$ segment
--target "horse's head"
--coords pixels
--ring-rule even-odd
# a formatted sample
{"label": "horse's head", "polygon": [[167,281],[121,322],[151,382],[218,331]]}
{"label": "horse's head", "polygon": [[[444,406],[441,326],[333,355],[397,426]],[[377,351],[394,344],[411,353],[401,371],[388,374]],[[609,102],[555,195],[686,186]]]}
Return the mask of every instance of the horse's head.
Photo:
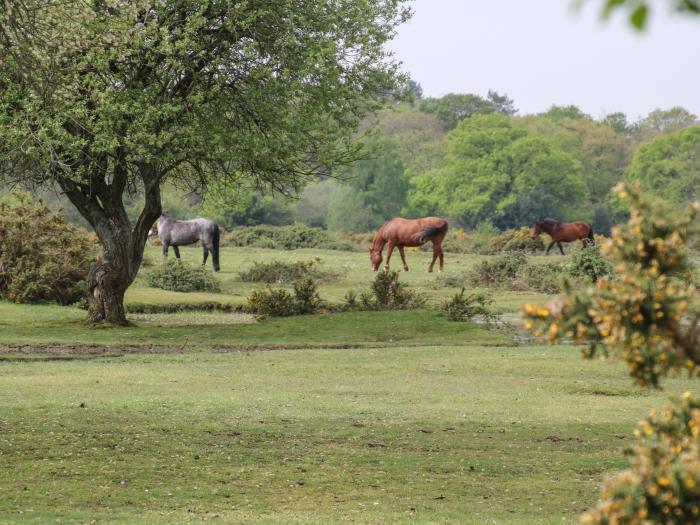
{"label": "horse's head", "polygon": [[382,261],[382,255],[380,250],[370,249],[369,254],[370,252],[371,265],[372,271],[378,271],[380,265]]}
{"label": "horse's head", "polygon": [[538,222],[537,222],[532,226],[531,237],[532,239],[536,239],[542,232],[542,223]]}

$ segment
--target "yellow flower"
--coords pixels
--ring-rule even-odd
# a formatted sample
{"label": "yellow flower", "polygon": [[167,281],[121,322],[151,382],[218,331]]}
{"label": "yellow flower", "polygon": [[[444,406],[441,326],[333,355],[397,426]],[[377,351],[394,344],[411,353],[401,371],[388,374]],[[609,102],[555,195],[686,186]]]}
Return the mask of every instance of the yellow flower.
{"label": "yellow flower", "polygon": [[666,477],[662,477],[658,479],[658,484],[663,487],[669,486],[671,483],[671,482],[670,478]]}

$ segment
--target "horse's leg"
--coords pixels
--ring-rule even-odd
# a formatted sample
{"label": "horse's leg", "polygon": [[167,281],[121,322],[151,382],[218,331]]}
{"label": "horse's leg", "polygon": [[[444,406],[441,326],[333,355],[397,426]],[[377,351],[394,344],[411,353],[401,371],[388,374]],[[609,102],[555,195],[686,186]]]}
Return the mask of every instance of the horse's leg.
{"label": "horse's leg", "polygon": [[548,255],[551,249],[555,243],[553,240],[548,246],[546,250],[545,255]]}
{"label": "horse's leg", "polygon": [[180,259],[180,254],[179,249],[177,245],[173,245],[173,250],[177,259]]}
{"label": "horse's leg", "polygon": [[439,270],[440,272],[444,271],[444,257],[442,247],[442,242],[445,236],[443,235],[433,241],[433,248],[437,251],[439,259]]}
{"label": "horse's leg", "polygon": [[398,248],[403,264],[404,269],[405,271],[409,271],[409,269],[405,258],[404,247],[402,246],[398,246]]}
{"label": "horse's leg", "polygon": [[429,273],[432,273],[434,265],[435,262],[438,257],[439,253],[439,249],[434,240],[433,243],[433,254],[431,262],[429,265],[428,270]]}
{"label": "horse's leg", "polygon": [[395,244],[390,239],[387,244],[387,258],[384,267],[384,271],[387,271],[389,268],[390,260]]}
{"label": "horse's leg", "polygon": [[168,251],[169,245],[167,242],[163,242],[163,256],[166,257],[168,256]]}
{"label": "horse's leg", "polygon": [[560,250],[561,254],[561,255],[565,255],[561,242],[558,242],[557,244]]}
{"label": "horse's leg", "polygon": [[206,244],[204,243],[202,244],[203,248],[203,261],[202,266],[206,265],[207,260],[209,253],[209,251]]}

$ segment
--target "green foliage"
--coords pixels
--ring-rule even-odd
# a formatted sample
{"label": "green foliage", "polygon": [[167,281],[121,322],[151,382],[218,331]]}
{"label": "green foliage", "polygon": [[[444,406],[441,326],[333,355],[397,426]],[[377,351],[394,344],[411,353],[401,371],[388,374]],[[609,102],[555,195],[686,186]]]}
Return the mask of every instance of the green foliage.
{"label": "green foliage", "polygon": [[315,248],[337,250],[352,250],[351,246],[335,239],[327,232],[318,228],[311,228],[299,223],[280,227],[262,225],[251,227],[237,228],[225,234],[222,240],[222,246],[248,246],[265,248],[289,250],[305,248]]}
{"label": "green foliage", "polygon": [[431,98],[425,99],[421,102],[419,107],[421,111],[435,114],[442,123],[446,129],[450,130],[455,128],[462,120],[469,118],[475,115],[493,113],[497,110],[492,102],[477,95],[469,94],[457,94],[451,93],[439,98]]}
{"label": "green foliage", "polygon": [[569,264],[569,274],[574,277],[588,280],[590,282],[595,282],[601,278],[610,276],[613,272],[613,265],[608,259],[602,256],[597,245],[589,245],[573,255]]}
{"label": "green foliage", "polygon": [[498,287],[506,287],[513,282],[522,270],[527,264],[527,257],[519,251],[482,261],[471,270],[468,274],[468,281],[473,285],[487,287],[493,286]]}
{"label": "green foliage", "polygon": [[296,222],[302,223],[310,227],[327,228],[327,220],[330,209],[330,204],[334,195],[339,189],[338,182],[334,179],[325,179],[304,188],[293,208],[293,214]]}
{"label": "green foliage", "polygon": [[521,278],[525,288],[535,291],[547,294],[553,294],[561,292],[563,287],[564,278],[571,275],[568,264],[554,263],[543,263],[539,264],[528,264],[521,273]]}
{"label": "green foliage", "polygon": [[577,106],[573,105],[562,106],[552,105],[547,111],[541,114],[546,118],[551,119],[556,121],[560,121],[565,119],[574,120],[586,119],[590,120],[591,117],[582,112]]}
{"label": "green foliage", "polygon": [[463,121],[449,136],[449,146],[444,169],[439,177],[437,193],[448,215],[455,217],[465,226],[473,226],[484,220],[490,220],[501,228],[518,226],[541,219],[540,215],[549,211],[550,215],[568,217],[587,200],[587,191],[580,175],[580,165],[570,156],[540,136],[529,132],[511,118],[498,114],[476,116]]}
{"label": "green foliage", "polygon": [[317,281],[326,281],[333,278],[339,274],[319,268],[321,260],[317,258],[310,261],[299,261],[289,262],[273,260],[268,262],[254,262],[253,266],[248,270],[240,274],[240,279],[245,282],[284,283],[291,283],[306,278],[311,278]]}
{"label": "green foliage", "polygon": [[46,301],[55,301],[63,305],[74,303],[85,296],[85,283],[91,264],[95,260],[96,248],[95,238],[82,228],[66,223],[62,213],[53,211],[41,203],[32,203],[25,197],[16,196],[13,204],[0,203],[0,298],[19,303]]}
{"label": "green foliage", "polygon": [[146,281],[149,286],[166,290],[178,292],[193,292],[198,291],[219,292],[221,288],[219,281],[215,278],[212,272],[203,266],[194,266],[181,260],[173,259],[168,259],[160,265],[149,271],[146,275]]}
{"label": "green foliage", "polygon": [[642,188],[651,192],[655,195],[679,204],[700,198],[700,125],[680,130],[673,133],[655,138],[639,147],[635,153],[629,168],[629,177],[640,182]]}
{"label": "green foliage", "polygon": [[493,299],[485,293],[473,293],[465,295],[465,290],[463,287],[460,292],[442,304],[441,309],[448,319],[452,321],[463,322],[471,321],[476,317],[478,317],[488,324],[492,324],[497,320],[497,316],[492,308]]}
{"label": "green foliage", "polygon": [[[612,13],[621,8],[625,8],[628,12],[629,21],[631,26],[638,30],[645,30],[649,14],[651,10],[650,2],[643,0],[604,0],[603,15],[608,18]],[[700,0],[670,0],[671,8],[679,12],[687,14],[696,15],[700,14]]]}
{"label": "green foliage", "polygon": [[253,291],[247,300],[244,310],[259,318],[272,317],[286,317],[296,315],[319,313],[324,305],[319,296],[316,283],[312,278],[304,278],[295,282],[293,294],[283,289],[275,289],[269,288]]}

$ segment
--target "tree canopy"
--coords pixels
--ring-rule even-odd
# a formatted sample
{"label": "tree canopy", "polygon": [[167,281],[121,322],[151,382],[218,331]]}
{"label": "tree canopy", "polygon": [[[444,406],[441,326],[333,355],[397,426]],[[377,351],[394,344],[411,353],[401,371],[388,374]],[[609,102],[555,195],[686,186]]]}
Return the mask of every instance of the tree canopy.
{"label": "tree canopy", "polygon": [[659,136],[640,146],[635,153],[629,168],[629,177],[640,182],[643,189],[650,191],[660,197],[677,204],[685,203],[700,198],[700,126],[695,126],[666,135]]}

